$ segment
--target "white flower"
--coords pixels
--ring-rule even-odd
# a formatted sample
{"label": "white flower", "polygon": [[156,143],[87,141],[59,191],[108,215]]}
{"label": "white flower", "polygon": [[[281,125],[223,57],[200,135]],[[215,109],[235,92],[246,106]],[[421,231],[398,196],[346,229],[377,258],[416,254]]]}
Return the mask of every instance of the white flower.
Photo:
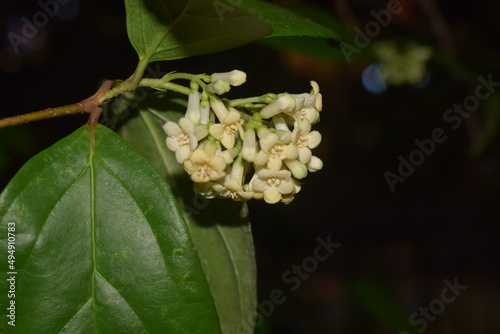
{"label": "white flower", "polygon": [[223,157],[217,156],[215,155],[216,149],[215,144],[207,142],[203,148],[197,148],[191,155],[189,159],[184,162],[184,168],[194,182],[202,183],[219,180],[225,176],[226,163]]}
{"label": "white flower", "polygon": [[319,112],[322,110],[322,96],[319,92],[319,85],[315,81],[311,81],[312,90],[310,94],[306,94],[290,95],[295,98],[297,103],[302,102],[302,106],[300,108],[296,108],[296,113],[291,114],[291,116],[295,117],[298,122],[300,122],[307,119],[311,124],[315,124],[319,122],[320,116]]}
{"label": "white flower", "polygon": [[194,125],[199,124],[201,116],[200,101],[200,94],[196,91],[192,91],[188,96],[188,104],[186,112],[185,117],[191,120]]}
{"label": "white flower", "polygon": [[260,140],[261,151],[257,153],[254,163],[258,166],[262,166],[266,165],[269,169],[276,171],[281,169],[283,159],[296,159],[298,155],[297,147],[291,143],[292,137],[292,133],[289,131],[277,131],[277,133],[272,133],[267,129],[261,128],[258,133]]}
{"label": "white flower", "polygon": [[176,159],[178,163],[182,164],[185,160],[189,158],[192,153],[198,145],[198,141],[195,134],[195,127],[191,120],[187,118],[182,118],[179,120],[179,124],[169,121],[162,127],[168,136],[166,140],[166,144],[169,149],[175,153]]}
{"label": "white flower", "polygon": [[216,73],[212,74],[212,82],[220,80],[223,81],[227,82],[232,86],[239,86],[246,82],[246,80],[247,76],[245,72],[237,70],[233,70],[233,71],[221,73]]}
{"label": "white flower", "polygon": [[310,83],[312,87],[312,89],[311,94],[315,95],[316,99],[315,100],[315,104],[314,106],[317,111],[320,112],[322,111],[322,105],[323,107],[322,100],[322,94],[320,93],[320,89],[318,84],[314,81],[311,81]]}
{"label": "white flower", "polygon": [[221,120],[221,123],[211,125],[209,129],[211,135],[215,138],[221,141],[222,145],[227,148],[230,149],[234,147],[235,143],[236,131],[243,135],[243,129],[241,125],[241,116],[239,112],[235,110],[231,110],[224,119]]}
{"label": "white flower", "polygon": [[257,199],[262,198],[269,204],[274,204],[282,200],[283,195],[289,195],[294,193],[295,187],[290,171],[284,170],[274,171],[267,169],[261,169],[256,175],[251,183],[251,188],[255,193],[254,195]]}
{"label": "white flower", "polygon": [[223,182],[217,183],[213,185],[213,189],[217,192],[219,196],[225,198],[229,198],[238,201],[245,201],[249,200],[253,198],[254,192],[249,189],[248,185],[242,185],[244,174],[244,166],[242,163],[241,158],[239,162],[238,159],[233,165],[229,179],[224,180]]}
{"label": "white flower", "polygon": [[308,163],[311,158],[312,154],[311,149],[315,148],[320,144],[321,140],[321,134],[317,131],[311,131],[311,123],[307,120],[305,120],[299,124],[296,121],[295,126],[293,133],[293,142],[297,145],[298,151],[299,161],[303,164]]}
{"label": "white flower", "polygon": [[217,183],[213,185],[213,190],[217,193],[219,197],[231,199],[237,201],[247,201],[253,198],[254,192],[249,190],[247,186],[246,188],[232,179],[224,181],[224,184]]}
{"label": "white flower", "polygon": [[[284,93],[278,95],[270,93],[262,96],[232,100],[218,98],[217,94],[222,94],[230,90],[231,86],[238,86],[246,82],[246,73],[237,70],[224,73],[215,73],[209,77],[205,75],[199,77],[209,85],[201,84],[201,93],[199,83],[191,82],[190,90],[185,116],[177,122],[167,122],[163,127],[167,135],[166,143],[169,149],[175,152],[176,160],[183,165],[185,170],[194,182],[194,190],[207,198],[219,197],[242,201],[261,199],[270,204],[281,202],[286,204],[290,203],[301,189],[301,180],[309,173],[322,169],[324,163],[310,151],[321,143],[321,134],[317,131],[311,131],[311,125],[319,121],[319,113],[322,108],[322,99],[317,82],[311,81],[311,93],[294,94]],[[250,181],[246,177],[246,173],[251,169],[255,170]]]}
{"label": "white flower", "polygon": [[271,103],[265,107],[261,110],[261,116],[265,119],[270,118],[282,112],[289,113],[295,111],[296,107],[296,100],[290,94],[284,93],[275,101]]}

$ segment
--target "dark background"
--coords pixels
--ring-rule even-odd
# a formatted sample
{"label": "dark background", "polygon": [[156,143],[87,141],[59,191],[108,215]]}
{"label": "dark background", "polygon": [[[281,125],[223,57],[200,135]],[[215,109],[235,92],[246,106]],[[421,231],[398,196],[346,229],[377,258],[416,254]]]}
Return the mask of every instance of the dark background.
{"label": "dark background", "polygon": [[[500,3],[493,1],[467,1],[402,0],[405,9],[374,40],[412,40],[432,47],[435,55],[428,64],[430,80],[419,89],[413,85],[390,86],[381,94],[370,94],[361,81],[363,70],[377,60],[368,53],[350,64],[340,57],[321,58],[277,49],[257,43],[227,52],[158,64],[162,72],[174,70],[194,73],[227,71],[237,68],[248,73],[248,83],[232,92],[246,96],[283,92],[298,93],[310,91],[309,80],[317,80],[323,93],[324,105],[320,123],[314,127],[323,134],[323,141],[314,153],[324,161],[324,169],[307,177],[306,183],[292,204],[271,206],[259,201],[249,203],[257,257],[260,301],[267,300],[274,289],[283,290],[286,299],[258,329],[262,333],[399,333],[403,331],[418,333],[408,322],[408,317],[440,296],[446,279],[468,286],[465,291],[428,325],[425,333],[500,333],[499,246],[499,190],[498,107],[487,100],[455,131],[441,119],[445,111],[474,92],[479,74],[500,81],[498,40]],[[136,66],[137,58],[127,39],[122,1],[71,1],[63,7],[60,17],[53,18],[19,54],[12,53],[7,37],[8,31],[18,31],[20,18],[40,10],[35,1],[3,1],[0,6],[1,34],[0,57],[1,117],[77,102],[93,94],[103,78],[127,78]],[[71,116],[0,130],[0,181],[2,188],[27,159],[69,134],[86,122],[86,116]],[[429,138],[433,128],[443,127],[448,137],[421,166],[392,192],[383,177],[386,171],[397,172],[399,154],[406,158],[416,147],[413,140]],[[386,1],[308,1],[336,17],[347,33],[371,20],[370,11],[384,9]],[[318,238],[329,237],[342,245],[293,291],[282,279],[283,273],[313,254]],[[477,155],[471,154],[471,149],[488,132],[487,139]]]}

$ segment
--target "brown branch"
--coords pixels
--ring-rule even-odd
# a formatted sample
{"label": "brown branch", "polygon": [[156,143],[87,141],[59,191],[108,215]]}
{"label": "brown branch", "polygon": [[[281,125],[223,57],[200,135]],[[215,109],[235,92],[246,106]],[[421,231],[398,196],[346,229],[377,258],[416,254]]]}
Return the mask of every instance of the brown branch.
{"label": "brown branch", "polygon": [[106,80],[95,94],[87,99],[81,102],[82,107],[86,112],[91,113],[87,125],[88,123],[90,131],[91,147],[95,146],[94,145],[94,131],[97,124],[100,116],[102,112],[102,108],[100,106],[99,99],[108,91],[109,91],[113,83],[114,82],[110,80]]}
{"label": "brown branch", "polygon": [[50,108],[26,114],[14,116],[0,120],[0,128],[18,125],[39,120],[74,114],[90,113],[89,124],[94,127],[102,110],[99,106],[99,98],[107,92],[111,87],[113,81],[106,80],[101,86],[97,92],[92,96],[78,103],[54,108]]}

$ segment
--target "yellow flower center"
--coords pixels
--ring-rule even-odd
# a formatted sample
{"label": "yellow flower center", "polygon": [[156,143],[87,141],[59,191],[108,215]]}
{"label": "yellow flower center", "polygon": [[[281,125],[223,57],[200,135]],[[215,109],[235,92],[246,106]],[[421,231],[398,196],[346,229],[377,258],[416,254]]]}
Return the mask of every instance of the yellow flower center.
{"label": "yellow flower center", "polygon": [[300,119],[303,120],[305,119],[307,115],[306,112],[305,108],[302,108],[299,113]]}
{"label": "yellow flower center", "polygon": [[230,135],[234,134],[238,129],[237,125],[234,123],[230,124],[225,126],[225,132]]}
{"label": "yellow flower center", "polygon": [[296,144],[298,148],[302,148],[307,146],[307,140],[308,142],[307,135],[303,134],[302,134],[298,136]]}
{"label": "yellow flower center", "polygon": [[177,138],[177,140],[179,144],[179,146],[185,146],[189,145],[190,141],[189,135],[183,132]]}
{"label": "yellow flower center", "polygon": [[272,177],[267,179],[267,185],[270,187],[278,187],[281,183],[281,179],[274,177]]}
{"label": "yellow flower center", "polygon": [[237,192],[229,190],[228,188],[224,194],[224,197],[230,198],[234,200],[239,198],[238,194],[237,193]]}
{"label": "yellow flower center", "polygon": [[197,164],[196,169],[197,175],[201,177],[209,177],[213,171],[211,166],[208,164]]}
{"label": "yellow flower center", "polygon": [[285,148],[284,145],[278,144],[277,144],[273,146],[269,151],[270,156],[280,158],[284,153]]}

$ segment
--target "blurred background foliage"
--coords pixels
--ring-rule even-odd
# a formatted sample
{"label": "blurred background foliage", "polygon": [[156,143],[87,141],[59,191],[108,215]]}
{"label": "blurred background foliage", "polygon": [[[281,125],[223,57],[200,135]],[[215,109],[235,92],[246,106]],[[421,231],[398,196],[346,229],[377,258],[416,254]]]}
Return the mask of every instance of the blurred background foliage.
{"label": "blurred background foliage", "polygon": [[[257,333],[418,333],[409,323],[408,316],[441,295],[444,279],[467,285],[467,290],[428,326],[425,333],[500,333],[498,301],[500,297],[499,202],[499,94],[495,93],[455,130],[445,127],[443,116],[445,111],[474,92],[479,74],[500,82],[498,14],[500,3],[496,1],[400,0],[403,10],[348,63],[337,42],[308,38],[285,38],[267,39],[232,51],[151,65],[155,73],[166,73],[173,70],[196,73],[209,73],[240,69],[248,73],[248,83],[231,91],[232,96],[250,96],[273,92],[301,93],[309,90],[309,80],[316,80],[320,85],[324,99],[324,109],[317,127],[323,136],[323,142],[315,152],[324,161],[325,169],[308,177],[307,183],[291,205],[268,205],[258,202],[249,204],[257,255],[260,300],[267,300],[274,289],[281,289],[287,298],[258,329]],[[30,17],[40,9],[36,1],[3,0],[0,6],[0,70],[1,118],[75,102],[94,94],[101,79],[127,78],[135,67],[137,58],[127,39],[123,1],[72,0],[17,54],[13,53],[6,35],[11,31],[20,31],[23,16]],[[85,115],[44,121],[0,130],[0,183],[2,187],[30,157],[72,132],[87,121]],[[369,11],[386,9],[387,1],[371,0],[290,0],[276,2],[334,29],[345,42],[354,45],[355,27],[361,28],[373,18]],[[384,177],[386,171],[397,172],[399,154],[406,158],[416,147],[413,140],[429,138],[434,128],[445,128],[448,137],[404,183],[397,183],[395,192],[391,192]],[[313,254],[318,238],[329,236],[342,246],[294,291],[282,279],[283,273]]]}

